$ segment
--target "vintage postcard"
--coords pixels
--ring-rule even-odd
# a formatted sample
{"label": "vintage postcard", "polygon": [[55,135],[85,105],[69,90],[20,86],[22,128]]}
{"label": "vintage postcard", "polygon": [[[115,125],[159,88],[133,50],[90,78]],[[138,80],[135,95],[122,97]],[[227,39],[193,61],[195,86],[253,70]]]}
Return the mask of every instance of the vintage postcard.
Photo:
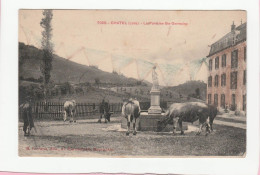
{"label": "vintage postcard", "polygon": [[39,10],[19,9],[19,52],[19,92],[18,155],[24,157],[40,157],[44,156],[53,157],[233,157],[246,157],[247,107],[247,12],[242,10],[214,11],[114,10]]}

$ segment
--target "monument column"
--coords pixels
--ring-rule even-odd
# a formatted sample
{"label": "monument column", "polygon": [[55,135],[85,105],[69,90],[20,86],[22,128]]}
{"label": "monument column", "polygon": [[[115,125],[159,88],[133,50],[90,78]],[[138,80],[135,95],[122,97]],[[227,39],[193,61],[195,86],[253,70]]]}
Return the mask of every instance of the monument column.
{"label": "monument column", "polygon": [[159,87],[158,76],[155,70],[156,68],[156,66],[153,67],[152,77],[153,81],[153,85],[151,91],[150,90],[151,98],[151,102],[150,102],[151,104],[149,109],[148,110],[148,114],[161,114],[162,111],[160,107],[160,91]]}

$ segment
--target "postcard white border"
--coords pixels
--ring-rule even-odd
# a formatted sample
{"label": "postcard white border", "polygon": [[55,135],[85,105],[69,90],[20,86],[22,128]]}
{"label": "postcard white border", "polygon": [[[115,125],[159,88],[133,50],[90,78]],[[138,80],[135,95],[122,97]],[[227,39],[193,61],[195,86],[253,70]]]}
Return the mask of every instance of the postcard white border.
{"label": "postcard white border", "polygon": [[[256,174],[259,163],[259,5],[257,0],[219,0],[215,1],[205,0],[132,0],[127,1],[115,0],[110,1],[104,0],[92,1],[80,0],[15,0],[2,0],[1,33],[0,85],[0,171],[31,172],[54,173],[78,173],[97,172],[118,173],[122,172],[135,173],[161,173],[196,174]],[[247,154],[246,158],[137,158],[68,158],[26,158],[18,157],[18,150],[17,117],[18,111],[17,107],[18,99],[18,9],[42,9],[46,8],[51,9],[142,9],[165,10],[247,10],[247,31],[248,35],[247,40],[248,57],[247,61],[248,67],[248,93],[247,136]]]}

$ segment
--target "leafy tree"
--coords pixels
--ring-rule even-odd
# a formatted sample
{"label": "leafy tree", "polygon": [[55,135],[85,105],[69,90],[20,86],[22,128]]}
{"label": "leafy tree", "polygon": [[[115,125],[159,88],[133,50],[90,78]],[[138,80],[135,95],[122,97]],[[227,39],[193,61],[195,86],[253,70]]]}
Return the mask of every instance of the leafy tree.
{"label": "leafy tree", "polygon": [[43,54],[41,64],[40,66],[41,72],[43,76],[43,88],[44,96],[45,102],[47,97],[46,94],[47,90],[49,81],[50,81],[51,75],[50,73],[52,69],[53,51],[53,43],[51,42],[52,34],[52,29],[51,22],[53,15],[52,10],[43,10],[43,17],[40,23],[41,27],[43,28],[42,35],[41,48],[42,46]]}
{"label": "leafy tree", "polygon": [[196,88],[195,93],[197,98],[200,98],[200,89],[198,88]]}

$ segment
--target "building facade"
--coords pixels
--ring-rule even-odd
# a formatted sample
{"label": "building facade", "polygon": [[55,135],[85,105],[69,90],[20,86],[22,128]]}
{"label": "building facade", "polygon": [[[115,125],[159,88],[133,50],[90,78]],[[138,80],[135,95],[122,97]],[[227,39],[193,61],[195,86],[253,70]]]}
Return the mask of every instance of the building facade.
{"label": "building facade", "polygon": [[208,104],[214,104],[219,108],[223,108],[227,107],[231,110],[246,111],[246,57],[247,53],[246,38],[246,22],[236,27],[233,22],[231,26],[231,31],[216,42],[211,45],[210,52],[208,56],[208,66],[209,64],[207,91],[207,100]]}

